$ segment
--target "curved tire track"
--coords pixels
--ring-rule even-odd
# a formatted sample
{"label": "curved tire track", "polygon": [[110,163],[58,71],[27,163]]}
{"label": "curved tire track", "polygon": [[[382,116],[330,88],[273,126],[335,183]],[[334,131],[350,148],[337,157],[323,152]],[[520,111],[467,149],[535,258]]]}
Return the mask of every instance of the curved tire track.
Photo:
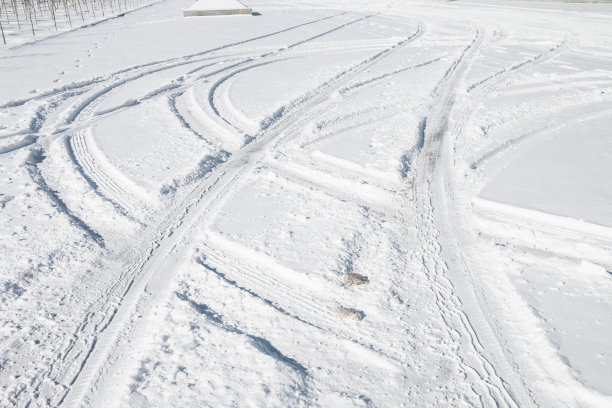
{"label": "curved tire track", "polygon": [[486,403],[495,406],[517,407],[521,405],[514,392],[518,392],[506,382],[515,375],[505,368],[500,374],[494,367],[505,367],[505,357],[496,355],[495,366],[489,360],[489,346],[486,350],[477,334],[488,328],[481,324],[476,328],[463,309],[464,299],[459,299],[456,289],[448,276],[450,266],[444,261],[450,257],[449,248],[442,251],[438,221],[445,205],[436,192],[441,179],[441,151],[447,137],[449,117],[454,104],[455,95],[463,75],[478,49],[487,44],[489,40],[487,33],[477,32],[476,37],[471,44],[466,47],[458,59],[453,63],[436,89],[436,97],[432,110],[424,123],[425,127],[423,130],[424,142],[417,167],[412,170],[416,172],[414,185],[415,201],[420,219],[419,233],[422,244],[423,263],[437,296],[436,301],[443,319],[447,322],[450,332],[456,332],[458,337],[452,336],[461,344],[463,351],[460,357],[467,373],[475,377],[474,384],[481,384],[482,388],[476,391]]}
{"label": "curved tire track", "polygon": [[144,310],[150,310],[151,299],[162,295],[173,270],[169,265],[183,258],[188,248],[188,243],[193,241],[190,236],[195,234],[210,222],[224,198],[231,194],[244,176],[251,173],[264,159],[268,150],[278,144],[292,137],[316,115],[317,109],[324,109],[323,104],[331,94],[341,87],[350,79],[380,60],[397,47],[391,47],[361,62],[317,88],[288,108],[285,114],[258,135],[253,141],[231,157],[206,179],[202,179],[187,199],[169,211],[150,245],[148,252],[127,269],[125,282],[126,292],[121,296],[119,306],[113,314],[108,325],[105,329],[94,334],[95,346],[77,376],[64,401],[63,406],[78,406],[84,402],[90,402],[92,385],[98,388],[104,385],[98,384],[100,370],[113,363],[121,349],[121,340],[130,337],[135,324],[126,324],[131,320],[136,309],[145,305]]}
{"label": "curved tire track", "polygon": [[[458,86],[458,79],[466,69],[463,55],[456,66],[451,68],[451,76],[455,79],[445,79],[446,84],[442,84],[441,91],[434,106],[438,106],[426,122],[423,151],[416,176],[415,191],[416,202],[428,228],[423,231],[423,242],[442,243],[444,251],[436,243],[428,256],[435,260],[424,263],[436,278],[439,290],[447,294],[441,305],[464,333],[471,356],[466,363],[472,367],[474,372],[486,385],[488,396],[494,405],[521,406],[527,403],[534,404],[528,385],[523,383],[518,374],[512,367],[508,352],[502,348],[501,341],[488,320],[476,292],[482,293],[479,284],[472,275],[457,238],[456,226],[452,219],[458,211],[452,213],[453,189],[450,181],[451,175],[447,173],[452,166],[450,150],[479,102],[501,81],[533,64],[547,61],[568,49],[567,38],[555,47],[529,60],[498,72],[467,88],[469,98],[453,118],[455,126],[448,130],[449,114],[454,104],[454,93]],[[475,48],[468,50],[471,58],[482,43],[477,43]],[[452,266],[454,270],[450,279],[446,276]],[[471,321],[463,308],[470,311]]]}

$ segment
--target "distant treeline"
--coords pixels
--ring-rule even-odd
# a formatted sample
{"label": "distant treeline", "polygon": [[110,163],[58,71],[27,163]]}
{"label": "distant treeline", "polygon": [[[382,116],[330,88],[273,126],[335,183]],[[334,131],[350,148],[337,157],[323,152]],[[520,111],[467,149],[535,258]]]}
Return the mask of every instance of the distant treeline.
{"label": "distant treeline", "polygon": [[88,21],[95,21],[107,16],[133,9],[141,5],[152,2],[152,0],[0,0],[0,29],[4,44],[8,43],[6,36],[9,32],[13,33],[18,30],[29,30],[34,37],[40,25],[58,30],[58,26],[70,26],[84,24]]}

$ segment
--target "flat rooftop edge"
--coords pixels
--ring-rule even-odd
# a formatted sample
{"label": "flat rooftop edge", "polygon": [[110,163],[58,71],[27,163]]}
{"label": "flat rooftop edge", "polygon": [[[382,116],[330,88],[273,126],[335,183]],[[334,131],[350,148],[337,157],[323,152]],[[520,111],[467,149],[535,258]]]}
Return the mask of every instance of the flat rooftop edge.
{"label": "flat rooftop edge", "polygon": [[197,16],[210,16],[229,15],[252,14],[252,8],[242,8],[240,9],[213,10],[183,10],[184,17]]}
{"label": "flat rooftop edge", "polygon": [[248,14],[252,14],[252,9],[248,7],[236,0],[198,0],[191,6],[183,11],[184,17],[193,16],[214,16],[225,15]]}

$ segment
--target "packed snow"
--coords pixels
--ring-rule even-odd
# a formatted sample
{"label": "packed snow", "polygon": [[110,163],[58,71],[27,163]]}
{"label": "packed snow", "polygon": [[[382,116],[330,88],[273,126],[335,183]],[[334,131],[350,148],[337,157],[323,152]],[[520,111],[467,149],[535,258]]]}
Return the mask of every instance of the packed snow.
{"label": "packed snow", "polygon": [[0,406],[131,407],[311,406],[332,407],[610,407],[612,398],[612,3],[547,3],[487,0],[452,1],[314,0],[241,2],[253,15],[182,17],[194,0],[163,0],[96,17],[94,23],[54,26],[42,17],[35,39],[28,30],[7,26],[7,43],[0,52]]}

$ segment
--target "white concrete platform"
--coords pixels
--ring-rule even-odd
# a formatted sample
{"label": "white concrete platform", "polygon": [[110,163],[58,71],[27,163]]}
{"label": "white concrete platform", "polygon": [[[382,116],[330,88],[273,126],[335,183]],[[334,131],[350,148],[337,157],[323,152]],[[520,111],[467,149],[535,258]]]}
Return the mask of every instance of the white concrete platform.
{"label": "white concrete platform", "polygon": [[225,15],[248,14],[252,14],[252,9],[245,6],[237,0],[199,0],[190,7],[184,10],[184,17],[193,16],[212,16]]}

